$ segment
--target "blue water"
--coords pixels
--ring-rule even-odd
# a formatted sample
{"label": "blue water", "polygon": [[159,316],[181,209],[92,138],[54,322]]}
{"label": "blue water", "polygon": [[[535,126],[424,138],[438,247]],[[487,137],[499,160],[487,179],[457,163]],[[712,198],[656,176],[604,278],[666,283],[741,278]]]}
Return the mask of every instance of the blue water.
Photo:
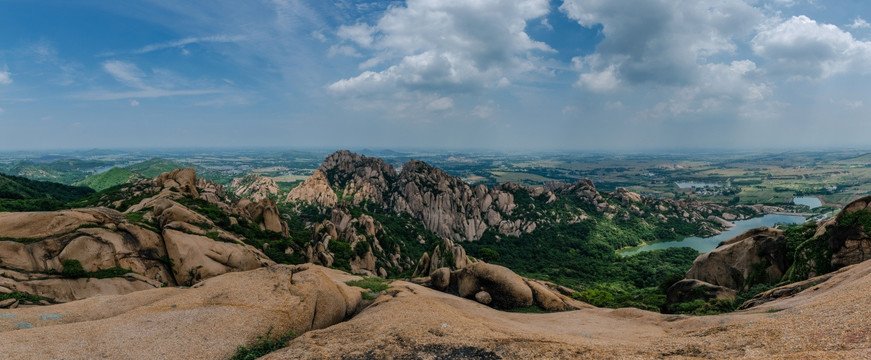
{"label": "blue water", "polygon": [[676,182],[676,184],[679,188],[683,189],[690,188],[699,188],[714,187],[718,187],[722,186],[721,184],[713,183],[690,182]]}
{"label": "blue water", "polygon": [[817,208],[822,206],[822,203],[820,199],[816,197],[794,197],[793,203],[797,205],[803,205],[807,206],[811,209]]}
{"label": "blue water", "polygon": [[735,226],[720,234],[710,237],[705,238],[695,237],[690,237],[677,241],[673,241],[659,242],[643,246],[620,251],[620,255],[627,256],[634,255],[641,252],[674,247],[690,247],[695,249],[701,253],[705,253],[713,250],[722,242],[742,233],[747,230],[760,227],[771,227],[778,223],[789,224],[800,224],[806,221],[805,217],[794,215],[781,215],[770,214],[760,217],[744,220],[734,221]]}

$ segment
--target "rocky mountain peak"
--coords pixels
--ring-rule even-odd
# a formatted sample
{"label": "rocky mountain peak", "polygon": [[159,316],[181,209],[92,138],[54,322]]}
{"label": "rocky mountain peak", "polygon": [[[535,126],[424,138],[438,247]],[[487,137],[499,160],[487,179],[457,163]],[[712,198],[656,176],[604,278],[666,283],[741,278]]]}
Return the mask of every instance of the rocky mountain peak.
{"label": "rocky mountain peak", "polygon": [[370,202],[383,205],[385,193],[391,188],[397,177],[396,172],[392,165],[379,158],[368,157],[345,150],[341,150],[329,155],[318,169],[324,173],[331,187],[340,193],[343,200],[349,200],[355,205],[364,202]]}
{"label": "rocky mountain peak", "polygon": [[257,174],[248,174],[243,177],[233,179],[229,186],[229,190],[238,197],[249,197],[252,201],[257,202],[265,198],[277,196],[279,192],[279,187],[273,179]]}

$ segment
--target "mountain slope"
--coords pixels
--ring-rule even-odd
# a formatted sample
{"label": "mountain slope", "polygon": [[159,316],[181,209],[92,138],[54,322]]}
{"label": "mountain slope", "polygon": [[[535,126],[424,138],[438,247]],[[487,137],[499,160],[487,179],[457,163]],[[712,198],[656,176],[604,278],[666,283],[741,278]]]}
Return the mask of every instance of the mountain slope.
{"label": "mountain slope", "polygon": [[153,158],[124,168],[130,171],[139,174],[145,178],[153,178],[163,173],[171,171],[175,169],[185,168],[185,165],[175,161],[159,158]]}
{"label": "mountain slope", "polygon": [[131,182],[141,178],[138,174],[123,168],[113,167],[112,169],[98,174],[92,175],[74,184],[78,186],[86,186],[97,191],[101,191],[114,186]]}
{"label": "mountain slope", "polygon": [[[609,306],[634,306],[657,310],[666,302],[663,284],[669,279],[682,277],[698,253],[691,249],[669,249],[624,259],[614,252],[619,248],[660,240],[669,240],[691,235],[705,235],[717,232],[725,222],[720,216],[750,217],[760,213],[756,208],[741,206],[728,206],[684,200],[677,201],[649,198],[621,189],[608,193],[598,191],[590,180],[573,183],[552,183],[542,187],[527,187],[509,183],[493,187],[482,185],[471,186],[442,170],[420,161],[413,160],[403,165],[399,173],[383,160],[340,150],[328,157],[313,175],[290,192],[285,200],[289,213],[310,213],[333,214],[316,225],[323,229],[345,229],[348,223],[382,225],[386,219],[405,219],[424,229],[411,231],[406,227],[399,243],[403,249],[400,262],[383,242],[384,237],[356,230],[352,235],[329,231],[313,236],[313,259],[326,259],[325,265],[341,262],[358,263],[355,273],[394,273],[408,266],[405,257],[419,250],[415,239],[427,245],[425,252],[440,243],[431,237],[451,240],[465,247],[470,255],[513,269],[521,274],[575,287],[586,301]],[[341,250],[338,245],[346,246],[356,251]]]}
{"label": "mountain slope", "polygon": [[37,181],[17,176],[12,176],[0,174],[0,211],[45,211],[63,208],[65,204],[93,193],[90,188],[70,186],[46,181]]}

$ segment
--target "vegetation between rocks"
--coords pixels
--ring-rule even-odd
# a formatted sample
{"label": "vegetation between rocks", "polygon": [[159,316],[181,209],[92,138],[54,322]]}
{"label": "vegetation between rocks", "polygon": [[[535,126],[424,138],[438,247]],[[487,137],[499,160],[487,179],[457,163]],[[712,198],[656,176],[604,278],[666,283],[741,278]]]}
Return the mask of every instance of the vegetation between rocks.
{"label": "vegetation between rocks", "polygon": [[272,336],[273,328],[270,328],[265,335],[258,336],[256,341],[252,344],[248,346],[239,345],[235,353],[230,359],[233,360],[253,360],[280,349],[286,347],[288,342],[293,339],[296,335],[293,331],[289,331],[274,337]]}

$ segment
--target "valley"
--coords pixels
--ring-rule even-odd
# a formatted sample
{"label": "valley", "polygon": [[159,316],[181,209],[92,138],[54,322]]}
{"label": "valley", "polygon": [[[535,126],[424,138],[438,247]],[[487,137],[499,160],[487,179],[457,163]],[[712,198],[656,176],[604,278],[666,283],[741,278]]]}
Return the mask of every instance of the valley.
{"label": "valley", "polygon": [[[417,159],[371,157],[344,150],[329,154],[313,170],[308,163],[281,162],[275,155],[227,154],[230,166],[220,171],[197,157],[154,158],[87,176],[84,181],[95,189],[10,177],[3,187],[6,204],[27,204],[0,213],[0,270],[5,278],[0,302],[24,307],[67,303],[74,304],[97,294],[132,294],[153,288],[196,285],[204,280],[230,273],[280,265],[299,266],[309,264],[405,286],[403,281],[476,301],[503,311],[542,313],[588,308],[633,308],[663,314],[715,315],[778,300],[770,291],[861,262],[865,239],[854,245],[857,224],[864,224],[864,209],[847,220],[834,203],[813,207],[792,203],[747,204],[703,192],[734,180],[698,179],[692,184],[672,183],[673,196],[653,196],[630,191],[650,185],[646,183],[604,191],[589,179],[570,182],[478,184]],[[42,197],[50,184],[65,193],[46,206]],[[361,292],[367,301],[384,297],[384,286]],[[311,173],[302,180],[283,182],[289,172]],[[231,169],[249,169],[221,183]],[[715,263],[732,250],[747,253],[726,255],[724,265]],[[24,261],[19,254],[45,254]],[[813,236],[816,226],[833,228]],[[730,275],[717,272],[725,266],[734,268]],[[848,208],[865,208],[861,199]],[[39,224],[57,224],[42,231]],[[97,247],[101,261],[91,257]]]}

